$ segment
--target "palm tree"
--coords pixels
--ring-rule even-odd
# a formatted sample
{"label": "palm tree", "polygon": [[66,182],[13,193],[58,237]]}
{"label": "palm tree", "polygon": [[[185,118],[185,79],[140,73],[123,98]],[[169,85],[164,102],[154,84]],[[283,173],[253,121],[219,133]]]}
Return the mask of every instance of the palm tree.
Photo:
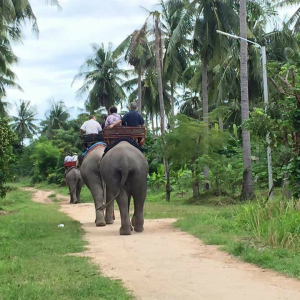
{"label": "palm tree", "polygon": [[194,93],[190,92],[187,92],[183,95],[182,100],[183,101],[179,101],[183,104],[180,107],[180,113],[184,114],[191,118],[198,119],[196,120],[201,120],[202,110],[202,103],[198,96]]}
{"label": "palm tree", "polygon": [[[253,196],[252,168],[251,165],[251,149],[250,132],[243,129],[242,135],[243,143],[243,158],[244,170],[243,179],[242,196],[242,200],[251,199]],[[240,64],[241,72],[241,103],[242,123],[249,118],[249,104],[248,81],[248,45],[245,40],[241,40],[241,47],[240,52],[241,60]],[[240,36],[245,39],[247,39],[247,0],[240,0]]]}
{"label": "palm tree", "polygon": [[[300,7],[298,7],[288,21],[286,25],[291,28],[293,28],[293,32],[298,33],[300,32]],[[300,1],[298,0],[276,0],[275,6],[278,8],[280,8],[288,6],[294,6],[300,4]]]}
{"label": "palm tree", "polygon": [[[192,35],[192,47],[195,53],[199,55],[199,59],[201,59],[201,73],[202,81],[201,86],[203,110],[202,108],[203,118],[208,127],[209,125],[208,114],[209,78],[208,74],[209,70],[209,63],[213,66],[213,62],[220,61],[228,49],[228,41],[221,41],[220,36],[216,34],[216,30],[231,32],[233,29],[238,27],[238,17],[233,8],[233,0],[198,0],[190,2],[188,1],[184,1],[187,3],[185,11],[174,32],[169,44],[168,51],[169,53],[182,38],[181,36]],[[209,178],[209,171],[208,167],[204,167],[204,174],[205,178]],[[204,188],[208,188],[206,184]]]}
{"label": "palm tree", "polygon": [[127,76],[127,72],[119,68],[120,60],[114,57],[112,49],[112,44],[109,44],[107,51],[102,43],[101,47],[95,44],[92,45],[93,51],[93,55],[86,59],[84,63],[81,67],[78,74],[74,78],[73,82],[83,79],[84,83],[82,87],[77,91],[77,95],[81,96],[88,93],[87,102],[90,110],[97,110],[100,106],[104,106],[109,111],[110,106],[119,103],[126,98],[126,96],[121,86],[124,81],[121,77],[123,75]]}
{"label": "palm tree", "polygon": [[57,129],[65,129],[67,125],[67,122],[70,116],[67,110],[63,101],[55,102],[54,99],[49,100],[51,101],[52,105],[50,109],[46,114],[46,120],[45,120],[41,122],[41,126],[43,126],[42,133],[43,134],[51,139],[52,139],[54,134],[53,131]]}
{"label": "palm tree", "polygon": [[0,118],[4,118],[8,117],[8,110],[10,106],[10,103],[6,101],[2,101],[0,97]]}
{"label": "palm tree", "polygon": [[147,36],[147,23],[146,21],[140,30],[136,30],[123,41],[114,52],[114,57],[118,57],[125,52],[125,59],[128,63],[134,67],[135,71],[138,75],[138,108],[141,113],[142,111],[142,76],[146,69],[150,67],[153,62],[153,54],[150,47]]}
{"label": "palm tree", "polygon": [[20,101],[19,105],[15,104],[18,112],[18,116],[12,116],[13,121],[12,128],[16,133],[20,140],[22,148],[24,144],[24,139],[33,137],[33,135],[37,133],[38,128],[33,122],[37,120],[35,119],[36,113],[35,108],[30,106],[30,101],[20,100]]}
{"label": "palm tree", "polygon": [[[160,26],[160,13],[156,11],[152,13],[154,20],[154,27],[155,43],[154,47],[155,49],[156,69],[158,80],[158,92],[160,108],[161,131],[161,135],[163,147],[164,150],[166,146],[165,139],[165,115],[164,98],[163,94],[162,65],[163,58],[162,55],[163,48],[162,45],[162,34]],[[166,178],[167,179],[166,188],[166,198],[169,203],[170,201],[171,190],[170,183],[170,176],[168,160],[164,156],[163,158],[164,162]]]}
{"label": "palm tree", "polygon": [[[184,35],[179,42],[167,52],[165,53],[164,60],[164,72],[163,76],[166,81],[170,82],[171,90],[171,116],[174,117],[175,113],[175,102],[174,95],[176,84],[182,83],[182,75],[187,67],[189,56],[186,47],[188,43],[188,39]],[[167,48],[174,33],[181,19],[184,12],[184,2],[177,0],[171,0],[167,1],[161,0],[160,4],[162,8],[162,28],[164,36],[164,43],[166,48]]]}

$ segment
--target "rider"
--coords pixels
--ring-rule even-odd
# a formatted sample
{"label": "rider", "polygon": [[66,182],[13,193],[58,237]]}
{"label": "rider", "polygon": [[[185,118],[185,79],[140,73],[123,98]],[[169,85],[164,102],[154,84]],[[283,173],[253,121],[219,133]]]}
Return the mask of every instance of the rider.
{"label": "rider", "polygon": [[[144,120],[142,116],[137,111],[138,107],[136,102],[132,102],[130,105],[130,111],[122,117],[122,125],[125,126],[134,127],[142,125],[144,125]],[[145,141],[145,139],[143,138],[139,138],[138,141],[139,145],[142,146],[144,145]]]}
{"label": "rider", "polygon": [[122,119],[122,125],[124,126],[135,127],[140,125],[144,125],[144,120],[142,116],[137,112],[138,107],[136,102],[132,102],[130,105],[130,110],[127,114],[126,113]]}
{"label": "rider", "polygon": [[110,109],[110,113],[112,114],[108,116],[105,123],[105,127],[107,127],[107,126],[111,129],[115,126],[121,123],[122,118],[117,112],[117,107],[113,106]]}
{"label": "rider", "polygon": [[102,127],[100,125],[96,120],[95,116],[91,115],[88,121],[84,122],[80,129],[81,134],[83,137],[84,142],[84,146],[87,148],[88,147],[88,143],[99,141],[103,141],[102,131]]}
{"label": "rider", "polygon": [[103,131],[105,127],[105,123],[108,117],[109,116],[105,115],[103,117],[103,123],[101,125]]}

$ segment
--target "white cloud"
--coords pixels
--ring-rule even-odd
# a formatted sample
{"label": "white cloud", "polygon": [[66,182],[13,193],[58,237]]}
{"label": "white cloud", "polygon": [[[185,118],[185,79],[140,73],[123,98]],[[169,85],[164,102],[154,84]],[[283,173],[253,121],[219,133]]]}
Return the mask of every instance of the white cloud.
{"label": "white cloud", "polygon": [[31,100],[32,104],[37,106],[38,118],[43,118],[45,112],[50,106],[48,99],[52,97],[57,100],[64,100],[68,107],[83,107],[84,99],[77,101],[75,94],[80,84],[71,87],[72,81],[84,59],[91,53],[91,43],[103,43],[107,45],[110,41],[116,46],[132,32],[143,24],[147,16],[147,12],[142,7],[150,9],[159,1],[155,0],[112,0],[108,1],[96,0],[85,1],[81,0],[60,0],[63,10],[59,11],[54,7],[45,6],[38,0],[32,0],[32,5],[37,18],[40,31],[38,40],[28,25],[24,28],[25,35],[23,43],[14,44],[13,48],[20,60],[19,64],[13,68],[19,79],[19,84],[24,88],[24,93],[14,90],[9,90],[7,100],[12,103],[16,102],[20,99]]}
{"label": "white cloud", "polygon": [[[75,93],[80,84],[71,87],[72,81],[84,59],[91,53],[90,44],[95,42],[107,44],[111,41],[116,46],[129,34],[142,25],[147,16],[147,11],[141,7],[154,10],[159,0],[91,0],[87,1],[81,0],[60,0],[63,10],[59,11],[54,7],[43,5],[40,0],[32,0],[31,2],[38,20],[40,32],[38,39],[33,35],[29,26],[25,27],[25,35],[23,43],[14,44],[14,50],[20,59],[20,63],[13,68],[19,79],[19,84],[24,88],[24,93],[14,90],[9,90],[7,100],[12,103],[16,102],[20,99],[31,100],[32,104],[36,105],[38,110],[38,118],[43,118],[45,112],[49,107],[48,99],[52,97],[57,100],[65,100],[67,107],[83,107],[84,99],[80,101],[76,100]],[[281,16],[290,15],[295,11],[295,7],[279,11]]]}

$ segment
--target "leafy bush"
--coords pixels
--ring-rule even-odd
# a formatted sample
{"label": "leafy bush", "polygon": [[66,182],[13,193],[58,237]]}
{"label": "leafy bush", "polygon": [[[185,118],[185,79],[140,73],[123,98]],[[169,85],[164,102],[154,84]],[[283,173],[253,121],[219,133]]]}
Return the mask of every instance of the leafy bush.
{"label": "leafy bush", "polygon": [[59,149],[54,146],[53,145],[51,141],[42,141],[40,142],[39,142],[35,145],[33,155],[32,153],[31,158],[34,162],[34,171],[32,180],[35,184],[35,182],[40,182],[44,180],[47,180],[49,175],[54,173],[58,163],[60,157],[60,153]]}
{"label": "leafy bush", "polygon": [[5,197],[7,189],[5,185],[8,181],[12,179],[12,172],[10,166],[10,165],[14,160],[13,151],[12,146],[16,137],[10,127],[7,119],[4,118],[0,118],[0,171],[1,169],[0,176],[0,197]]}

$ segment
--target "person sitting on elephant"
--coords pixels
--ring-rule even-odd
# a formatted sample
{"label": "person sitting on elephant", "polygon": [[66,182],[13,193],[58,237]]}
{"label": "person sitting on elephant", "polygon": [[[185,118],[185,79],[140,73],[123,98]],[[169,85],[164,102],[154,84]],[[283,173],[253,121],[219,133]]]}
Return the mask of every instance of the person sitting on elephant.
{"label": "person sitting on elephant", "polygon": [[122,117],[122,125],[125,126],[134,127],[142,125],[144,125],[144,120],[142,116],[137,111],[137,104],[136,102],[132,102],[130,105],[130,111]]}
{"label": "person sitting on elephant", "polygon": [[102,127],[100,125],[96,120],[95,116],[91,115],[88,121],[84,122],[80,129],[81,135],[82,135],[85,148],[89,148],[87,147],[90,146],[94,143],[99,141],[103,141]]}
{"label": "person sitting on elephant", "polygon": [[73,161],[72,160],[72,157],[70,153],[68,153],[64,159],[64,163],[69,162]]}
{"label": "person sitting on elephant", "polygon": [[[134,127],[144,125],[144,120],[142,116],[137,111],[138,107],[136,102],[132,102],[130,105],[130,112],[129,112],[123,116],[122,121],[122,125],[125,126]],[[140,138],[139,137],[138,142],[141,147],[144,145],[145,141],[145,139],[144,138]]]}
{"label": "person sitting on elephant", "polygon": [[105,127],[109,127],[111,129],[115,126],[121,123],[122,122],[122,118],[117,112],[117,107],[113,106],[110,109],[110,113],[112,114],[108,116],[105,123]]}
{"label": "person sitting on elephant", "polygon": [[108,116],[106,115],[104,115],[103,118],[103,123],[101,124],[102,130],[104,130],[106,121]]}

